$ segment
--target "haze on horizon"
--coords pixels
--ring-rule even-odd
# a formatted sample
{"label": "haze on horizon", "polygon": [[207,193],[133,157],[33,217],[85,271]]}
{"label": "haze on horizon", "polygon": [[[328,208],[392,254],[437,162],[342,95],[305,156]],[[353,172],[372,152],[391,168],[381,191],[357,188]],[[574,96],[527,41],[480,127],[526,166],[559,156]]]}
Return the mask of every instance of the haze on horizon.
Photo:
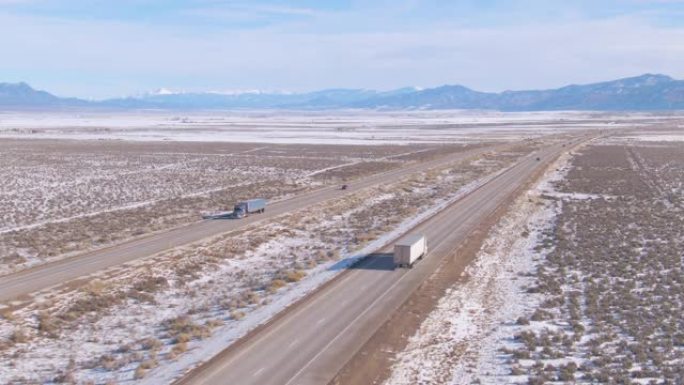
{"label": "haze on horizon", "polygon": [[304,91],[327,88],[367,88],[385,90],[408,86],[432,87],[447,84],[461,84],[484,91],[559,87],[570,83],[587,83],[647,73],[662,73],[684,79],[684,0],[666,0],[550,1],[535,0],[513,1],[345,1],[262,1],[244,2],[204,0],[183,1],[129,0],[116,2],[76,0],[0,0],[1,82],[24,82],[64,97],[103,98],[129,95],[161,88],[186,91],[271,90]]}

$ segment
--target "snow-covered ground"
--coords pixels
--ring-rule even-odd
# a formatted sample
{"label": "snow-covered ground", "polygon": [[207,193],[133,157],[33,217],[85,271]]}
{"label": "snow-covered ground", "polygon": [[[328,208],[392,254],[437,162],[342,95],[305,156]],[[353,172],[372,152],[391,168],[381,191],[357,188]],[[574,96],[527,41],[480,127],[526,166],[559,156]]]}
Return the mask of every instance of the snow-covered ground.
{"label": "snow-covered ground", "polygon": [[644,120],[659,122],[680,119],[676,115],[660,116],[649,114],[619,114],[578,112],[508,113],[489,111],[425,111],[403,112],[342,111],[328,112],[289,112],[285,111],[259,112],[242,111],[191,113],[181,115],[158,111],[134,112],[94,112],[10,112],[0,113],[0,137],[96,139],[201,141],[334,144],[402,144],[419,142],[432,143],[479,140],[483,137],[500,139],[537,136],[553,131],[572,130],[592,128],[627,128],[643,124]]}
{"label": "snow-covered ground", "polygon": [[[414,217],[405,219],[390,231],[385,233],[362,248],[342,256],[342,261],[332,261],[324,264],[309,272],[307,277],[294,287],[274,297],[270,303],[250,313],[249,317],[235,327],[227,326],[220,329],[209,339],[176,361],[154,371],[140,383],[151,385],[170,382],[184,372],[227,348],[230,344],[259,325],[267,321],[285,308],[343,271],[345,267],[353,265],[357,260],[387,245],[391,240],[395,239],[408,231],[419,223],[440,211],[447,206],[495,176],[498,172],[467,184],[448,197],[437,201]],[[391,198],[392,194],[388,194],[385,198]],[[276,242],[282,246],[283,242]],[[295,242],[302,239],[294,239]]]}
{"label": "snow-covered ground", "polygon": [[431,215],[494,175],[519,157],[532,151],[533,147],[523,147],[506,155],[490,154],[487,161],[477,161],[409,177],[401,186],[377,186],[337,201],[325,203],[302,212],[286,214],[266,226],[259,226],[220,236],[101,273],[96,281],[82,288],[39,293],[34,302],[13,312],[0,323],[0,337],[12,342],[1,353],[0,379],[40,381],[62,375],[84,381],[132,383],[136,374],[143,383],[166,383],[194,365],[221,350],[254,327],[332,277],[360,256],[379,247],[427,216]]}
{"label": "snow-covered ground", "polygon": [[[647,134],[635,135],[619,137],[615,138],[616,141],[622,140],[633,141],[656,142],[680,142],[684,141],[684,134],[666,133],[660,134]],[[684,128],[681,130],[684,131]]]}
{"label": "snow-covered ground", "polygon": [[544,231],[551,226],[559,208],[557,204],[540,198],[553,192],[552,181],[562,179],[567,158],[557,161],[557,170],[547,172],[538,185],[516,201],[509,213],[493,228],[475,260],[466,270],[467,283],[454,285],[439,302],[435,310],[424,320],[416,334],[411,337],[405,350],[398,355],[386,385],[419,384],[508,384],[514,381],[500,350],[509,346],[509,337],[515,333],[517,319],[529,314],[543,298],[534,295],[522,294],[534,282],[531,276],[543,255],[536,247]]}
{"label": "snow-covered ground", "polygon": [[341,177],[354,178],[389,169],[414,160],[414,156],[432,156],[464,149],[458,146],[335,146],[176,142],[120,142],[0,139],[0,197],[0,275],[93,249],[106,246],[141,235],[174,227],[198,220],[200,212],[227,209],[244,196],[257,195],[271,200],[284,197],[301,190],[338,182]]}
{"label": "snow-covered ground", "polygon": [[561,160],[527,196],[521,198],[506,217],[490,233],[474,264],[466,270],[468,280],[451,288],[398,355],[386,384],[555,384],[576,383],[675,384],[684,382],[684,335],[681,331],[682,297],[682,230],[684,155],[677,143],[636,143],[631,139],[610,137],[597,140]]}

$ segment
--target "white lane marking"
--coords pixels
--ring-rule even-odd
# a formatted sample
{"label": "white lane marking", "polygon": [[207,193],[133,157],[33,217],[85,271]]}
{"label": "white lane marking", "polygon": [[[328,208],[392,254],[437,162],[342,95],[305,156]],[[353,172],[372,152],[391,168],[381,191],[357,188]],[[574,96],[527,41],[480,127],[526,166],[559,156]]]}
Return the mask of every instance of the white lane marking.
{"label": "white lane marking", "polygon": [[298,344],[299,340],[298,338],[294,339],[288,346],[288,348],[292,347]]}
{"label": "white lane marking", "polygon": [[355,326],[359,319],[366,315],[370,310],[375,309],[375,305],[383,299],[388,293],[392,292],[397,285],[402,282],[404,278],[408,276],[408,274],[403,274],[399,279],[377,298],[362,312],[355,318],[327,344],[294,375],[285,385],[289,385],[322,354],[343,335],[353,326]]}
{"label": "white lane marking", "polygon": [[[221,364],[215,370],[211,370],[206,377],[210,378],[215,375],[220,373],[226,367],[232,364],[232,362],[239,358],[253,349],[260,343],[262,343],[271,335],[277,332],[288,325],[309,308],[322,301],[327,297],[335,293],[335,291],[329,290],[311,301],[303,307],[295,310],[295,311],[284,318],[282,323],[276,325],[264,334],[257,336],[254,342]],[[347,276],[342,278],[336,285],[342,285],[347,281],[353,279],[356,275],[350,274]],[[372,260],[364,267],[368,268],[372,267],[378,260]]]}
{"label": "white lane marking", "polygon": [[265,367],[262,367],[253,374],[253,377],[255,377],[262,373],[265,369]]}

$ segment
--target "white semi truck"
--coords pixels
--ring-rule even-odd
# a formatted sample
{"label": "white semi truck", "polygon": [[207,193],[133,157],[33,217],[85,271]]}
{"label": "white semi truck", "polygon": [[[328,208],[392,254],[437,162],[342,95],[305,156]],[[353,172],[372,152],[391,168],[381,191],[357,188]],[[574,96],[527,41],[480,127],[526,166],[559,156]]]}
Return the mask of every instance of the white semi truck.
{"label": "white semi truck", "polygon": [[252,199],[236,203],[234,207],[233,211],[224,211],[208,213],[202,213],[202,219],[239,219],[254,213],[264,213],[267,202],[267,199]]}
{"label": "white semi truck", "polygon": [[394,251],[394,262],[397,267],[412,267],[415,262],[423,258],[427,253],[428,249],[426,240],[424,235],[415,234],[403,238],[395,244]]}

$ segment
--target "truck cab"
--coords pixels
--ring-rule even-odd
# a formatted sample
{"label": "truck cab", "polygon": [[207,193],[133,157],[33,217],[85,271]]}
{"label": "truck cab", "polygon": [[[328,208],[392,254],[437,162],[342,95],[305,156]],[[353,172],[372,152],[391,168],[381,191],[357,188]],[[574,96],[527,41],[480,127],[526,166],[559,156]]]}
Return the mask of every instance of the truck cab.
{"label": "truck cab", "polygon": [[246,216],[246,213],[242,206],[238,205],[234,206],[233,215],[236,218],[242,218]]}

